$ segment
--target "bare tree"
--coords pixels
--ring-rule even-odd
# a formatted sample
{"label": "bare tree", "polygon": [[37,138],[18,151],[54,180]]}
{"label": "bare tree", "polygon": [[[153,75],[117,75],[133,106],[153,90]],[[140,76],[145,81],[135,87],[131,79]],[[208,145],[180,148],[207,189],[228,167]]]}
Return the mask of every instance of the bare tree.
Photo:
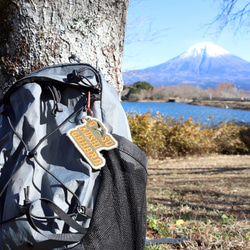
{"label": "bare tree", "polygon": [[249,27],[250,7],[250,1],[234,0],[220,0],[221,2],[221,9],[220,13],[216,16],[215,22],[219,22],[220,28],[219,27],[219,32],[220,32],[229,24],[233,25],[234,26],[236,31],[240,29],[245,29],[246,32],[249,32]]}
{"label": "bare tree", "polygon": [[127,11],[129,0],[32,0],[0,0],[0,86],[6,86],[12,84],[15,80],[20,78],[34,70],[53,64],[68,62],[68,57],[72,55],[79,57],[82,62],[86,62],[101,70],[107,81],[114,85],[120,93],[122,89],[122,60]]}

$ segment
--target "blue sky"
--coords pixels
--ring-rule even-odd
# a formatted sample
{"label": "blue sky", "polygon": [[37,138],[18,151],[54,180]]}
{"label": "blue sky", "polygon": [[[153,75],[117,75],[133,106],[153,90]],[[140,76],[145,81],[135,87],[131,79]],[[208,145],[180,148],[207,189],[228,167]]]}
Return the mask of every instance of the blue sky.
{"label": "blue sky", "polygon": [[185,51],[190,47],[198,43],[209,41],[224,48],[233,54],[240,57],[250,62],[250,39],[249,35],[238,32],[235,35],[235,29],[231,26],[227,26],[220,35],[218,32],[219,24],[209,25],[215,18],[219,12],[221,1],[215,0],[130,0],[130,4],[127,19],[127,27],[123,60],[123,71],[137,69],[141,69],[162,63],[180,54]]}

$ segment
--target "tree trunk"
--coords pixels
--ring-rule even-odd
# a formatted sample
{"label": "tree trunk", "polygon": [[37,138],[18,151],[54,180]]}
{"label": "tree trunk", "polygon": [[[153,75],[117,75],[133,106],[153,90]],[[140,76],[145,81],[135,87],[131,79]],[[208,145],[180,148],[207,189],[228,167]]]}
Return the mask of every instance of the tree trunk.
{"label": "tree trunk", "polygon": [[75,54],[82,62],[90,64],[100,70],[104,75],[107,81],[116,87],[119,93],[122,89],[122,59],[127,9],[129,0],[21,0],[0,0],[0,85],[2,90],[14,82],[32,71],[48,65],[68,62],[68,57]]}

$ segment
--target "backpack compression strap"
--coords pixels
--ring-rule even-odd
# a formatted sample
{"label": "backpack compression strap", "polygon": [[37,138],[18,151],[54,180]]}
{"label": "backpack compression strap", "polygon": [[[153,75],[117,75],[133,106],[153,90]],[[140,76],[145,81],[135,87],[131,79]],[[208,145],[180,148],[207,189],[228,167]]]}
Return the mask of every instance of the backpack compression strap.
{"label": "backpack compression strap", "polygon": [[[29,203],[26,210],[26,214],[28,221],[34,230],[51,240],[54,240],[68,242],[79,242],[83,237],[87,231],[87,229],[78,224],[75,220],[72,219],[70,215],[67,214],[53,202],[47,199],[42,198],[36,200]],[[39,201],[39,200],[45,203],[52,211],[58,215],[59,219],[63,220],[65,223],[74,229],[78,231],[78,233],[72,233],[52,234],[46,234],[41,232],[36,226],[33,219],[34,215],[32,215],[31,211],[33,206],[32,204],[37,201]]]}

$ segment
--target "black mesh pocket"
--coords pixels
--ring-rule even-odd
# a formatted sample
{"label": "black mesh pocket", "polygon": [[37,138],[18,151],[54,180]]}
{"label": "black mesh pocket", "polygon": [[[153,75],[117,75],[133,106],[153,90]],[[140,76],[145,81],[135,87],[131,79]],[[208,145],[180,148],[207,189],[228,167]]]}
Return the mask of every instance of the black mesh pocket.
{"label": "black mesh pocket", "polygon": [[124,138],[115,135],[119,144],[119,148],[103,153],[106,160],[106,165],[102,170],[102,178],[93,216],[90,227],[81,244],[75,249],[95,249],[112,250],[123,249],[130,250],[135,249],[137,250],[144,249],[146,234],[146,193],[147,171],[147,160],[145,154],[135,145]]}

